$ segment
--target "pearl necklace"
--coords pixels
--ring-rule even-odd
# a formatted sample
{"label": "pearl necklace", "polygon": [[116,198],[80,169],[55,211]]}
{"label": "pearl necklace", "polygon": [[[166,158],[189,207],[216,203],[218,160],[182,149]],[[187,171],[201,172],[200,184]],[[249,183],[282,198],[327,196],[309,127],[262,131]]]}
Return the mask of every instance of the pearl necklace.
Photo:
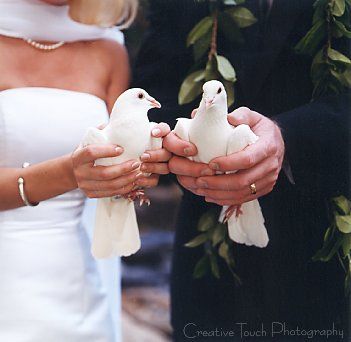
{"label": "pearl necklace", "polygon": [[35,41],[31,39],[23,39],[24,41],[33,47],[40,50],[51,51],[57,49],[65,44],[65,42],[63,41],[57,42],[59,43],[49,44],[42,44]]}

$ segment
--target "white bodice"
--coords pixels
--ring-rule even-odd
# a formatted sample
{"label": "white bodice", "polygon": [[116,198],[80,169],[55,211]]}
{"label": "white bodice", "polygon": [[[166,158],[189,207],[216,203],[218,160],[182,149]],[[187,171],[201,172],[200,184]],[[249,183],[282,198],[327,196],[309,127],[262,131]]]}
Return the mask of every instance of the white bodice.
{"label": "white bodice", "polygon": [[[31,341],[72,342],[88,341],[113,342],[119,340],[116,331],[119,308],[119,260],[95,261],[90,252],[89,229],[85,230],[81,220],[93,227],[92,209],[82,220],[85,198],[81,190],[75,190],[40,203],[37,207],[24,207],[0,212],[0,341],[23,342]],[[0,91],[0,167],[21,167],[23,162],[34,164],[72,152],[78,146],[88,126],[96,126],[107,121],[108,115],[105,103],[102,99],[90,94],[51,88],[29,87]]]}
{"label": "white bodice", "polygon": [[[107,120],[108,116],[105,102],[96,96],[84,93],[59,89],[30,87],[28,88],[18,88],[0,91],[0,167],[21,167],[24,162],[37,163],[70,153],[77,147],[88,126],[95,126]],[[23,221],[37,225],[41,224],[53,226],[62,223],[66,225],[69,220],[76,224],[80,216],[84,200],[84,196],[78,189],[41,203],[35,208],[24,207],[9,211],[0,212],[0,222],[6,223]]]}

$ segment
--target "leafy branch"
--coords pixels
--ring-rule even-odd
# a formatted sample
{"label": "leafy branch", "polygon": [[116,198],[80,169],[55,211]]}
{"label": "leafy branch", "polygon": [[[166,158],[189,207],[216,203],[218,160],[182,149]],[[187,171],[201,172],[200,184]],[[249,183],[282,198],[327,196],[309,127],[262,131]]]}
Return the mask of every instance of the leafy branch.
{"label": "leafy branch", "polygon": [[178,101],[180,105],[192,102],[202,93],[202,86],[207,81],[215,79],[222,81],[226,89],[228,100],[228,107],[234,103],[234,88],[233,86],[236,81],[236,74],[233,66],[226,57],[218,54],[218,45],[217,47],[218,33],[230,42],[243,42],[243,37],[239,29],[248,27],[258,21],[248,9],[239,5],[244,3],[246,0],[203,0],[200,2],[207,2],[209,6],[209,10],[210,14],[202,19],[196,24],[190,32],[187,38],[187,47],[192,47],[193,55],[195,63],[190,74],[186,77],[181,86],[178,97]]}
{"label": "leafy branch", "polygon": [[328,262],[334,257],[338,258],[346,274],[345,283],[345,293],[350,294],[351,278],[351,202],[343,196],[333,198],[331,208],[333,219],[330,226],[326,231],[322,248],[314,255],[313,260],[318,261]]}
{"label": "leafy branch", "polygon": [[314,56],[311,68],[311,76],[314,87],[312,98],[313,100],[327,93],[333,93],[338,94],[342,92],[347,88],[351,88],[351,61],[349,57],[332,47],[335,40],[342,38],[351,38],[351,0],[317,0],[314,4],[315,11],[313,18],[312,27],[296,46],[295,49],[298,53]]}
{"label": "leafy branch", "polygon": [[[351,39],[351,0],[317,0],[314,4],[315,9],[312,23],[312,27],[296,46],[295,49],[298,53],[314,56],[311,68],[311,76],[314,87],[312,96],[312,100],[329,93],[339,94],[347,89],[351,88],[351,61],[349,57],[334,48],[333,48],[335,41],[341,38],[347,39]],[[345,293],[350,294],[351,274],[351,224],[350,201],[342,196],[340,196],[332,199],[331,210],[333,217],[330,227],[326,231],[323,246],[316,254],[312,260],[328,262],[334,257],[338,258],[346,274],[345,283]]]}
{"label": "leafy branch", "polygon": [[233,252],[234,242],[229,238],[227,225],[218,221],[218,213],[214,210],[210,210],[204,214],[200,219],[197,227],[200,234],[184,245],[187,247],[194,248],[202,245],[205,251],[204,255],[196,264],[193,275],[196,279],[203,277],[209,272],[211,272],[213,276],[219,279],[220,277],[220,269],[218,263],[218,257],[224,261],[233,277],[236,284],[241,286],[241,280],[234,270],[235,262]]}

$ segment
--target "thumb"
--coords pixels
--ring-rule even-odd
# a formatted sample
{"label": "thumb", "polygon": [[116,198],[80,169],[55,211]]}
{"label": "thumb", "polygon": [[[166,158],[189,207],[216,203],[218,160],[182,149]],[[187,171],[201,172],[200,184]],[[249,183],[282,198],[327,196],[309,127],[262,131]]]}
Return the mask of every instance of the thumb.
{"label": "thumb", "polygon": [[245,124],[251,127],[252,127],[260,120],[261,116],[261,115],[256,112],[253,111],[246,107],[240,107],[232,112],[232,113],[228,114],[228,121],[231,125],[236,126],[240,125],[241,124]]}

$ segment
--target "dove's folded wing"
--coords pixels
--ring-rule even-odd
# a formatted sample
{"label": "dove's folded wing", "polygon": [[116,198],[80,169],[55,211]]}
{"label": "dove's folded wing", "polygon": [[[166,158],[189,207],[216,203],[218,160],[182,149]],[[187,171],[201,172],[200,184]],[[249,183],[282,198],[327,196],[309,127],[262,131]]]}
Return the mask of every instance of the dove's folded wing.
{"label": "dove's folded wing", "polygon": [[190,141],[189,134],[190,127],[192,122],[192,119],[184,118],[178,118],[177,121],[177,123],[173,131],[179,138],[186,141]]}
{"label": "dove's folded wing", "polygon": [[106,136],[103,131],[95,127],[89,127],[86,132],[84,137],[83,138],[81,143],[83,147],[84,147],[91,144],[107,144],[108,142],[108,140]]}
{"label": "dove's folded wing", "polygon": [[244,124],[241,125],[237,126],[233,129],[233,130],[228,140],[227,149],[227,155],[238,152],[242,150],[248,146],[254,143],[258,140],[258,136],[255,135],[248,125]]}

